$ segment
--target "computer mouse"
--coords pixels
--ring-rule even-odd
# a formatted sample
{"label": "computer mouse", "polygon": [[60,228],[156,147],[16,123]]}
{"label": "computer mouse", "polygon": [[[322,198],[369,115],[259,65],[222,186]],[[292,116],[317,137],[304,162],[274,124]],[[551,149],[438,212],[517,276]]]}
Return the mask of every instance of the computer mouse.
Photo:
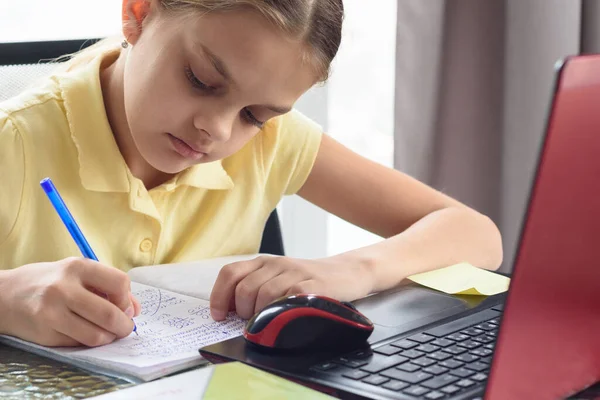
{"label": "computer mouse", "polygon": [[247,322],[243,335],[247,341],[262,348],[286,350],[318,350],[336,348],[347,348],[364,344],[373,331],[374,327],[372,322],[355,308],[351,303],[341,302],[328,297],[308,294],[300,294],[280,298],[269,304],[256,314]]}

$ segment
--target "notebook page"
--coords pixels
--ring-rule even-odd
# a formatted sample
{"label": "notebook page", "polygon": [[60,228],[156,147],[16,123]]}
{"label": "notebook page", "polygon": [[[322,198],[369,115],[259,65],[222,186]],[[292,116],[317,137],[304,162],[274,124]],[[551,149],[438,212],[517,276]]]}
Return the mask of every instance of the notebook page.
{"label": "notebook page", "polygon": [[203,300],[132,282],[132,292],[142,304],[141,316],[135,318],[138,336],[132,332],[128,337],[98,348],[83,349],[77,352],[77,357],[92,358],[144,368],[177,362],[195,358],[201,359],[197,349],[204,346],[238,336],[242,333],[245,321],[231,313],[225,321],[217,322],[210,317],[208,302]]}
{"label": "notebook page", "polygon": [[132,282],[132,292],[140,300],[142,307],[141,315],[135,318],[139,336],[133,333],[126,337],[104,346],[93,348],[80,347],[76,348],[54,348],[42,346],[9,336],[0,335],[0,341],[43,356],[74,364],[84,368],[114,376],[135,377],[144,380],[151,380],[205,362],[198,352],[199,348],[240,335],[246,322],[231,312],[225,321],[217,322],[211,318],[207,301]]}
{"label": "notebook page", "polygon": [[249,254],[247,255],[239,255],[215,258],[190,262],[158,265],[132,268],[128,273],[132,281],[168,290],[174,292],[201,299],[209,300],[211,292],[219,272],[223,266],[231,263],[253,259],[261,254]]}

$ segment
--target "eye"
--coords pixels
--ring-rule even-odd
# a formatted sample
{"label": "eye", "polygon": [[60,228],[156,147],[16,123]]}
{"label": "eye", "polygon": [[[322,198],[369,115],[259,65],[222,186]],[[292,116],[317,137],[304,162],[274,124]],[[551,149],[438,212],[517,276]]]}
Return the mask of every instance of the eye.
{"label": "eye", "polygon": [[242,112],[244,117],[246,121],[260,129],[264,127],[265,122],[258,120],[248,108],[244,108]]}
{"label": "eye", "polygon": [[206,92],[210,92],[215,90],[215,88],[205,84],[196,77],[190,67],[189,66],[185,68],[185,70],[186,76],[188,80],[192,85],[193,87],[201,90]]}

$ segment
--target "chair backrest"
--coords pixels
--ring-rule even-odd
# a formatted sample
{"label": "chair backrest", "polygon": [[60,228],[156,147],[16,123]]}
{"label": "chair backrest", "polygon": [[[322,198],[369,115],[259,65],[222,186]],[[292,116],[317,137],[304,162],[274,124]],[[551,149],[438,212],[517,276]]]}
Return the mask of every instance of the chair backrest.
{"label": "chair backrest", "polygon": [[[98,40],[81,40],[34,42],[0,43],[0,102],[16,95],[23,91],[32,83],[51,73],[58,65],[54,62],[48,62],[64,55],[74,53]],[[284,255],[284,249],[282,233],[276,208],[271,214],[266,222],[259,252],[276,255]]]}

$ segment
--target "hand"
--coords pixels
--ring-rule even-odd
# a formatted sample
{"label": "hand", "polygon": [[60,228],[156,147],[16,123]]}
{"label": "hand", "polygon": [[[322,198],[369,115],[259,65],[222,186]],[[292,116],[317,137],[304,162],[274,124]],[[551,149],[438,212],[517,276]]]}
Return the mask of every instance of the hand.
{"label": "hand", "polygon": [[364,267],[356,263],[345,262],[344,258],[339,256],[317,260],[304,260],[285,257],[267,256],[260,256],[252,260],[233,263],[223,267],[218,276],[211,294],[210,304],[212,317],[217,321],[225,319],[228,311],[234,309],[240,317],[247,319],[274,300],[283,296],[304,293],[322,295],[334,298],[341,301],[350,301],[368,295],[371,291],[374,279]]}
{"label": "hand", "polygon": [[[139,314],[141,308],[138,302],[130,293],[130,283],[128,275],[117,269],[86,259],[71,258],[56,262],[31,264],[3,272],[0,277],[0,332],[47,346],[73,346],[84,345],[92,347],[107,344],[118,338],[126,337],[132,332],[133,326],[132,317]],[[104,293],[108,295],[107,299],[95,293]]]}

